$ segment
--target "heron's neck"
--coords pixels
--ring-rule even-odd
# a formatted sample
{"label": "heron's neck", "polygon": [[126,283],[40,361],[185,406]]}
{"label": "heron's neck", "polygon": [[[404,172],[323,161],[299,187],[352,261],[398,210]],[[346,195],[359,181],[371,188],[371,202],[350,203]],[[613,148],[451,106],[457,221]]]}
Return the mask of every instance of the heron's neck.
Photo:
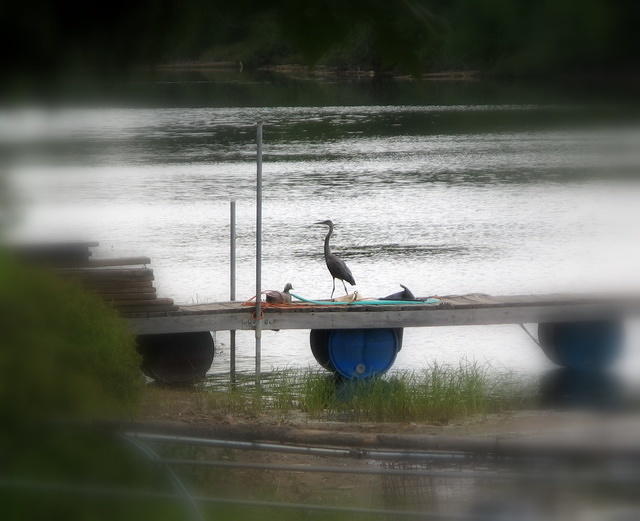
{"label": "heron's neck", "polygon": [[329,242],[331,236],[333,232],[333,228],[334,227],[330,226],[324,242],[324,250],[325,256],[329,255],[331,252]]}

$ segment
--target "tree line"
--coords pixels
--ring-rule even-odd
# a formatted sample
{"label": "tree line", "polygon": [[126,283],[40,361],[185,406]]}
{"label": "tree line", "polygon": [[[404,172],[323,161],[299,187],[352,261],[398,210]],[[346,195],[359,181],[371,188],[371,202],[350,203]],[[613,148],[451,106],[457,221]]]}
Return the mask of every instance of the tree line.
{"label": "tree line", "polygon": [[135,68],[169,62],[203,60],[233,60],[250,68],[287,63],[373,69],[378,74],[396,73],[417,74],[430,71],[476,69],[488,74],[516,76],[633,69],[637,65],[640,48],[636,34],[640,4],[632,0],[427,0],[263,0],[185,0],[178,2],[143,0],[75,3],[8,0],[0,10],[3,29],[0,33],[6,57],[5,75],[23,81],[54,80],[58,75],[81,74],[120,76]]}

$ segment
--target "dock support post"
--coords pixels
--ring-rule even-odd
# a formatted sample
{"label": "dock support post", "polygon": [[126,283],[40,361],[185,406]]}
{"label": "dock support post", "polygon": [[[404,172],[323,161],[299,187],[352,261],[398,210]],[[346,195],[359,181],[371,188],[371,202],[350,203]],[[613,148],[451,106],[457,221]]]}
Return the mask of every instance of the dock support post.
{"label": "dock support post", "polygon": [[260,386],[261,378],[261,338],[262,320],[261,297],[261,275],[262,241],[262,135],[263,125],[262,121],[257,121],[257,172],[256,195],[256,295],[255,318],[255,378],[256,386]]}
{"label": "dock support post", "polygon": [[[231,199],[230,204],[230,301],[235,301],[236,297],[236,201]],[[236,384],[236,331],[231,329],[230,334],[230,380],[231,384]]]}

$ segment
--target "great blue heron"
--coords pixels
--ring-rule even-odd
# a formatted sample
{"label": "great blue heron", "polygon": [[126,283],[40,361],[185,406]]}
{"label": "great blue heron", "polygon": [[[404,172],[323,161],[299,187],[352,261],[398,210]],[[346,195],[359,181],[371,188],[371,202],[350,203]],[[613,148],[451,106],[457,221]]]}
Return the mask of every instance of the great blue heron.
{"label": "great blue heron", "polygon": [[335,291],[335,280],[336,278],[342,281],[346,295],[348,292],[344,281],[349,282],[352,286],[356,284],[355,280],[350,270],[344,261],[331,252],[329,243],[334,227],[334,223],[330,220],[315,222],[314,224],[325,225],[329,227],[329,230],[325,238],[324,245],[324,254],[327,267],[333,279],[333,287],[331,297],[332,298]]}
{"label": "great blue heron", "polygon": [[292,298],[289,292],[292,289],[294,289],[290,282],[285,285],[285,286],[283,291],[269,290],[265,292],[266,296],[266,301],[269,303],[291,303]]}

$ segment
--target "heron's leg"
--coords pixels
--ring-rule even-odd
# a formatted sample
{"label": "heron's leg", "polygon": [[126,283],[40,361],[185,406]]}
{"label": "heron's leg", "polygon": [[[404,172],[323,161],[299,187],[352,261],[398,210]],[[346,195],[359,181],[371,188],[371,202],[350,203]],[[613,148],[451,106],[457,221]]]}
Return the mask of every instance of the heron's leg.
{"label": "heron's leg", "polygon": [[333,298],[333,295],[335,291],[335,278],[333,278],[333,290],[332,288],[331,298]]}
{"label": "heron's leg", "polygon": [[343,286],[345,290],[345,294],[349,295],[348,294],[348,291],[345,284],[344,280],[342,280]]}

